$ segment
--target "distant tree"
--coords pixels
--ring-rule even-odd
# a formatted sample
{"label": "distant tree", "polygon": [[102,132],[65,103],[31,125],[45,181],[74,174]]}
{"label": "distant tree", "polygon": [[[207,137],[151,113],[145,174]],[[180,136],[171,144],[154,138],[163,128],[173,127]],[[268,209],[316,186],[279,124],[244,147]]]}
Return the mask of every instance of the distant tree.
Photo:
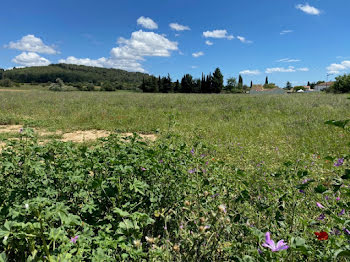
{"label": "distant tree", "polygon": [[219,68],[216,68],[215,72],[213,73],[212,82],[212,92],[215,93],[219,93],[221,92],[223,88],[223,84],[224,80],[223,81],[223,76]]}
{"label": "distant tree", "polygon": [[[109,81],[105,81],[102,85],[101,89],[99,90],[104,91],[112,92],[110,91],[116,91],[116,86],[112,83]],[[93,85],[91,82],[90,85],[92,84]]]}
{"label": "distant tree", "polygon": [[265,84],[266,85],[270,84],[269,83],[268,78],[266,75]]}
{"label": "distant tree", "polygon": [[238,87],[239,89],[243,89],[243,79],[241,75],[239,75]]}
{"label": "distant tree", "polygon": [[310,86],[310,82],[308,80],[307,86]]}
{"label": "distant tree", "polygon": [[293,88],[292,84],[288,81],[286,84],[285,88],[283,89],[290,90]]}
{"label": "distant tree", "polygon": [[174,88],[174,92],[176,93],[180,91],[180,84],[178,79],[175,83]]}
{"label": "distant tree", "polygon": [[268,83],[270,84],[266,84],[264,85],[264,89],[272,89],[279,88],[273,83]]}
{"label": "distant tree", "polygon": [[235,89],[237,89],[237,79],[233,77],[229,78],[227,80],[227,85],[225,87],[225,91],[230,92],[234,92]]}
{"label": "distant tree", "polygon": [[253,82],[251,80],[250,86],[250,90],[253,86]]}
{"label": "distant tree", "polygon": [[0,79],[0,86],[3,87],[11,87],[15,84],[9,79],[5,79],[7,78],[3,79]]}
{"label": "distant tree", "polygon": [[350,91],[350,74],[346,75],[345,73],[343,76],[340,76],[336,77],[336,81],[327,89],[330,89],[325,91],[336,93],[349,93]]}
{"label": "distant tree", "polygon": [[181,81],[181,89],[180,89],[182,93],[192,93],[193,91],[193,77],[189,74],[185,74],[187,75],[184,75]]}
{"label": "distant tree", "polygon": [[4,77],[5,70],[1,68],[0,69],[0,79],[1,81]]}

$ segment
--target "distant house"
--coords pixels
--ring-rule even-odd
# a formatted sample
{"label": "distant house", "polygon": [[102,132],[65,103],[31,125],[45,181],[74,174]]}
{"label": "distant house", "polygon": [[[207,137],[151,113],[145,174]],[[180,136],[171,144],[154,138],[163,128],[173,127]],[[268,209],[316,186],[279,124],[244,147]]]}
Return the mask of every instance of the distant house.
{"label": "distant house", "polygon": [[324,82],[326,83],[321,83],[317,85],[314,87],[314,91],[321,91],[331,86],[331,84],[332,86],[334,82]]}
{"label": "distant house", "polygon": [[282,89],[278,87],[271,89],[265,89],[263,85],[253,85],[251,89],[250,90],[250,94],[284,94],[286,93],[285,90]]}

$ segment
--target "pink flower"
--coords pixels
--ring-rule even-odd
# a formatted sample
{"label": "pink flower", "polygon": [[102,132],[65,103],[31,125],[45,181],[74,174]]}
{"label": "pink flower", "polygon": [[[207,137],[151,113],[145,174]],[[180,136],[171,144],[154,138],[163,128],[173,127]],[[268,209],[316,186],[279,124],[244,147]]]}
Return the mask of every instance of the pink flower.
{"label": "pink flower", "polygon": [[321,203],[317,202],[316,205],[320,208],[325,208]]}
{"label": "pink flower", "polygon": [[77,241],[79,236],[78,235],[76,236],[71,238],[70,241],[70,242],[75,244]]}
{"label": "pink flower", "polygon": [[272,240],[270,236],[270,232],[267,232],[265,235],[265,243],[264,243],[261,245],[267,248],[271,249],[272,252],[275,252],[287,249],[290,247],[284,241],[283,239],[277,242],[277,244]]}

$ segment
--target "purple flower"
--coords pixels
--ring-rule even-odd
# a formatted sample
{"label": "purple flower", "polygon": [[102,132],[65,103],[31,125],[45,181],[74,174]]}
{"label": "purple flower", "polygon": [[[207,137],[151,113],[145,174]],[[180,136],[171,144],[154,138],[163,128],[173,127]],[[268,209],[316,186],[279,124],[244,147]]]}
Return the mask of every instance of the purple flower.
{"label": "purple flower", "polygon": [[20,128],[19,132],[22,133],[23,132],[23,128]]}
{"label": "purple flower", "polygon": [[325,200],[329,200],[329,197],[327,196],[325,196]]}
{"label": "purple flower", "polygon": [[306,184],[310,179],[305,179],[302,183],[302,184]]}
{"label": "purple flower", "polygon": [[214,198],[220,195],[218,194],[220,193],[217,193],[213,195],[210,197]]}
{"label": "purple flower", "polygon": [[267,248],[271,249],[272,252],[275,252],[287,249],[290,247],[284,241],[283,239],[277,242],[277,245],[270,237],[270,232],[267,232],[265,235],[265,243],[264,243],[261,245]]}
{"label": "purple flower", "polygon": [[325,216],[326,215],[322,214],[316,219],[319,220],[324,220]]}
{"label": "purple flower", "polygon": [[205,154],[201,154],[201,156],[203,159],[206,155]]}
{"label": "purple flower", "polygon": [[340,230],[336,229],[335,227],[330,233],[334,235],[340,235],[341,234]]}
{"label": "purple flower", "polygon": [[335,164],[333,165],[336,167],[342,166],[344,162],[344,158],[339,158]]}
{"label": "purple flower", "polygon": [[159,160],[159,163],[163,163],[164,161],[163,160]]}
{"label": "purple flower", "polygon": [[143,167],[141,167],[142,172],[143,171],[146,171],[147,169]]}
{"label": "purple flower", "polygon": [[263,252],[259,247],[257,250],[259,254],[262,254]]}
{"label": "purple flower", "polygon": [[344,228],[343,229],[345,233],[345,234],[350,235],[350,231],[348,229]]}
{"label": "purple flower", "polygon": [[321,203],[317,202],[316,205],[320,208],[325,208]]}
{"label": "purple flower", "polygon": [[301,189],[300,188],[299,192],[305,194],[305,191]]}
{"label": "purple flower", "polygon": [[164,230],[167,230],[167,226],[164,226]]}
{"label": "purple flower", "polygon": [[345,209],[341,209],[343,210],[337,215],[341,216],[345,214]]}
{"label": "purple flower", "polygon": [[195,152],[194,148],[193,147],[192,150],[190,152],[193,156]]}
{"label": "purple flower", "polygon": [[207,160],[205,164],[208,165],[209,163]]}
{"label": "purple flower", "polygon": [[79,236],[78,235],[76,236],[71,238],[70,241],[70,242],[75,244],[77,241]]}
{"label": "purple flower", "polygon": [[336,199],[336,201],[340,201],[340,197],[338,196]]}
{"label": "purple flower", "polygon": [[196,168],[192,169],[191,169],[187,172],[191,174],[192,174],[196,172]]}

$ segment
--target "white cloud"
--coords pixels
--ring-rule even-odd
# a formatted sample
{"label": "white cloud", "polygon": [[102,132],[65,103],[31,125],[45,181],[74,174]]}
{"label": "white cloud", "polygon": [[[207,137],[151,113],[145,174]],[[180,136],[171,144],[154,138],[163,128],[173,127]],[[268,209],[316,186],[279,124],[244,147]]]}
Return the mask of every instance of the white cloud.
{"label": "white cloud", "polygon": [[327,67],[327,69],[328,73],[333,74],[338,74],[342,72],[350,70],[350,61],[346,61],[348,60],[344,61],[339,64],[334,63]]}
{"label": "white cloud", "polygon": [[271,73],[290,73],[299,71],[300,72],[306,72],[310,70],[307,68],[296,68],[292,66],[287,67],[289,68],[280,67],[272,68],[267,68],[265,72],[266,73],[270,74]]}
{"label": "white cloud", "polygon": [[293,30],[284,30],[280,32],[280,35],[283,35],[288,34],[294,32]]}
{"label": "white cloud", "polygon": [[239,74],[244,75],[258,75],[262,73],[258,70],[244,70],[240,72],[239,73]]}
{"label": "white cloud", "polygon": [[237,39],[243,43],[247,43],[248,44],[252,43],[252,41],[248,40],[244,37],[240,36],[237,36]]}
{"label": "white cloud", "polygon": [[190,27],[178,24],[179,23],[172,23],[168,25],[170,26],[170,28],[176,31],[180,31],[191,30]]}
{"label": "white cloud", "polygon": [[47,59],[38,55],[37,53],[31,52],[22,52],[21,54],[12,59],[12,62],[19,64],[26,67],[35,66],[45,66],[50,64],[51,62]]}
{"label": "white cloud", "polygon": [[191,66],[192,69],[197,69],[199,67],[197,66]]}
{"label": "white cloud", "polygon": [[283,59],[278,60],[275,62],[293,63],[291,62],[299,62],[302,60],[296,59],[285,58]]}
{"label": "white cloud", "polygon": [[204,55],[204,53],[200,51],[201,52],[193,53],[192,56],[196,58],[197,58]]}
{"label": "white cloud", "polygon": [[21,39],[16,42],[10,42],[8,45],[4,46],[11,49],[15,49],[23,51],[40,53],[49,54],[57,54],[58,52],[51,46],[45,45],[41,39],[36,37],[33,35],[26,35],[28,36],[23,36]]}
{"label": "white cloud", "polygon": [[147,17],[141,16],[139,19],[138,17],[137,24],[142,26],[143,27],[147,29],[158,29],[158,27],[157,23],[155,23],[152,19]]}
{"label": "white cloud", "polygon": [[312,6],[310,6],[307,2],[304,6],[303,4],[299,4],[295,7],[298,9],[304,12],[305,13],[312,15],[318,15],[322,12],[320,10]]}
{"label": "white cloud", "polygon": [[228,34],[227,30],[214,30],[212,31],[207,31],[203,32],[203,36],[206,38],[225,38],[229,40],[235,39],[233,35],[228,35]]}
{"label": "white cloud", "polygon": [[209,40],[206,40],[205,44],[209,46],[212,46],[213,44],[214,43]]}
{"label": "white cloud", "polygon": [[61,59],[59,63],[69,63],[95,66],[100,67],[114,68],[132,71],[145,72],[140,62],[145,60],[145,57],[169,57],[172,51],[178,50],[178,43],[169,40],[163,36],[152,32],[145,32],[141,30],[139,31],[133,32],[130,39],[120,38],[118,40],[118,46],[112,49],[110,53],[112,57],[108,58],[103,57],[95,60],[87,58],[81,58],[69,57],[66,59]]}

